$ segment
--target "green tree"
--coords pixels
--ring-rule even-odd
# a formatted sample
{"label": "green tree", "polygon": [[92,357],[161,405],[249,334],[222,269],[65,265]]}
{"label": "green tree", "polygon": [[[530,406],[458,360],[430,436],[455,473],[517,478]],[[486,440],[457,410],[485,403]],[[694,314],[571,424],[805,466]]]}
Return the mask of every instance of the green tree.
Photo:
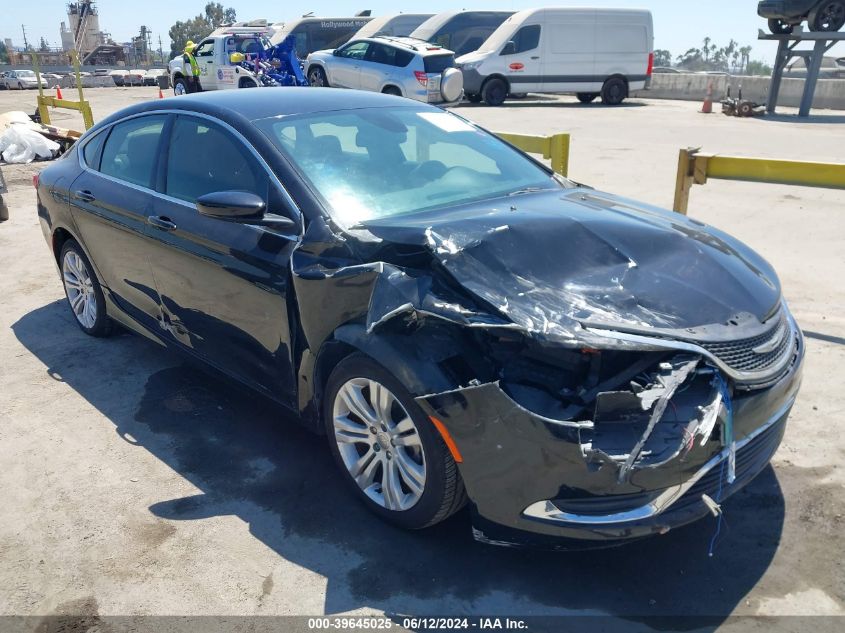
{"label": "green tree", "polygon": [[747,67],[750,60],[750,54],[752,50],[752,46],[744,46],[739,49],[741,59],[740,64],[741,67],[740,72],[747,72]]}
{"label": "green tree", "polygon": [[672,53],[668,50],[663,49],[659,49],[654,51],[654,66],[672,66]]}
{"label": "green tree", "polygon": [[8,51],[5,44],[0,40],[0,63],[9,63]]}
{"label": "green tree", "polygon": [[178,21],[170,27],[168,34],[171,41],[171,58],[181,54],[187,42],[191,40],[197,43],[208,35],[216,28],[222,25],[236,21],[236,10],[230,7],[225,9],[220,2],[209,2],[206,6],[203,13],[185,21]]}
{"label": "green tree", "polygon": [[49,42],[42,36],[40,39],[39,47],[39,51],[44,52],[48,52],[49,50]]}
{"label": "green tree", "polygon": [[772,67],[764,62],[757,60],[747,62],[745,72],[749,75],[771,75],[772,71]]}

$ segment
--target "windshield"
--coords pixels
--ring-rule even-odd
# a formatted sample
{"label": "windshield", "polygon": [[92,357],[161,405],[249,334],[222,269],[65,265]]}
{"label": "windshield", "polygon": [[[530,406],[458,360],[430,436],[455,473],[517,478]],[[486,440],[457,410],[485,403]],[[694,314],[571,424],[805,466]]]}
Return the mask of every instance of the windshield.
{"label": "windshield", "polygon": [[373,219],[392,217],[439,207],[450,206],[538,189],[561,188],[561,184],[533,162],[498,139],[452,114],[438,110],[401,106],[397,107],[336,111],[262,119],[254,122],[289,159],[323,199],[335,220],[345,228]]}
{"label": "windshield", "polygon": [[26,70],[22,70],[17,73],[19,77],[34,77],[35,75],[36,74],[32,71]]}

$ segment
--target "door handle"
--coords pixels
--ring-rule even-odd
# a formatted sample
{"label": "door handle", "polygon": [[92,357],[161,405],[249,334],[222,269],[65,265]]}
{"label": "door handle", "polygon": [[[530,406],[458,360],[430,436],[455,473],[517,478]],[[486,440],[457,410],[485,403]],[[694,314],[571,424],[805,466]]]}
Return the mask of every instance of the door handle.
{"label": "door handle", "polygon": [[172,231],[177,228],[176,224],[172,222],[169,218],[161,216],[149,216],[147,219],[147,223],[159,229],[167,231]]}
{"label": "door handle", "polygon": [[534,60],[538,60],[541,58],[538,56],[531,56],[531,59]]}
{"label": "door handle", "polygon": [[87,190],[80,190],[75,192],[76,198],[82,201],[87,202],[92,202],[96,200],[95,196],[91,192]]}

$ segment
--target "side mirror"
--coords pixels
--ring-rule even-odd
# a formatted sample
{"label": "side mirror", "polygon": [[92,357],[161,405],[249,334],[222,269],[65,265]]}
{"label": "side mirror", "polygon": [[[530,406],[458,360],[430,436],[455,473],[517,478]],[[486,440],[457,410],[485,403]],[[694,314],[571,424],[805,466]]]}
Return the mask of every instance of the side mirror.
{"label": "side mirror", "polygon": [[514,41],[508,41],[501,51],[500,55],[511,55],[516,53],[516,45]]}
{"label": "side mirror", "polygon": [[332,51],[332,55],[336,57],[339,56],[340,50],[341,49],[335,49]]}
{"label": "side mirror", "polygon": [[197,199],[197,208],[200,214],[210,217],[227,220],[236,220],[248,218],[260,219],[264,214],[267,205],[262,198],[252,193],[241,191],[223,191],[206,194]]}
{"label": "side mirror", "polygon": [[196,204],[199,213],[204,216],[237,223],[270,226],[282,230],[296,228],[296,222],[286,216],[278,215],[265,216],[266,204],[262,198],[253,193],[244,191],[222,191],[206,194],[197,199]]}

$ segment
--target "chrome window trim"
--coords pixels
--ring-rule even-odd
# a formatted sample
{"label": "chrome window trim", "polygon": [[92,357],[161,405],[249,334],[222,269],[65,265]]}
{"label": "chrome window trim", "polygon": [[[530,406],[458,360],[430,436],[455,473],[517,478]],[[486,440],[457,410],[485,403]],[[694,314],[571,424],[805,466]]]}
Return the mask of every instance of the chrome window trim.
{"label": "chrome window trim", "polygon": [[[661,513],[683,496],[706,474],[729,456],[732,447],[726,447],[707,462],[685,482],[666,489],[657,497],[646,505],[627,511],[603,515],[584,515],[562,511],[549,500],[535,502],[523,510],[522,514],[527,517],[560,524],[605,525],[630,522],[648,519]],[[766,422],[743,439],[736,442],[736,450],[741,449],[775,424],[789,411],[797,398],[794,393]]]}
{"label": "chrome window trim", "polygon": [[[687,351],[703,356],[736,382],[748,385],[764,384],[783,373],[794,358],[794,354],[785,354],[778,364],[761,372],[743,372],[733,369],[712,353],[700,346],[693,343],[634,334],[591,326],[584,328],[594,335],[671,350]],[[781,302],[788,324],[790,337],[794,340],[799,352],[803,346],[803,338],[799,329],[785,302]]]}
{"label": "chrome window trim", "polygon": [[[297,214],[302,234],[304,230],[303,214],[301,210],[277,176],[264,159],[244,136],[237,130],[227,123],[208,114],[174,109],[165,109],[139,113],[122,118],[107,125],[85,139],[77,154],[80,168],[112,181],[171,202],[175,202],[192,209],[196,209],[196,205],[155,190],[122,180],[105,174],[88,166],[82,158],[84,148],[93,138],[118,124],[145,116],[164,115],[174,115],[190,116],[208,120],[222,127],[233,134],[248,150],[258,161],[269,177],[277,186],[286,204]],[[243,224],[242,226],[252,226],[257,229],[263,229],[267,227]]]}

